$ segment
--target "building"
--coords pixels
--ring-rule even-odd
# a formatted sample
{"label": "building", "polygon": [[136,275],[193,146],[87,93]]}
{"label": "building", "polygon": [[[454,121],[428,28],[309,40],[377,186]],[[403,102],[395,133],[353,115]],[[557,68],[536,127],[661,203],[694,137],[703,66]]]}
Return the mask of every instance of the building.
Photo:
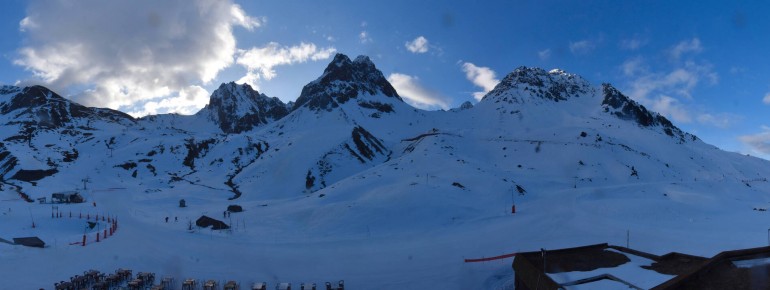
{"label": "building", "polygon": [[678,290],[683,289],[770,289],[770,247],[757,248],[722,252],[711,258],[706,258],[674,252],[660,256],[623,247],[605,244],[554,250],[544,250],[517,254],[512,265],[515,276],[515,289],[520,290],[548,289],[546,290],[611,289],[617,288],[628,289]]}
{"label": "building", "polygon": [[770,289],[770,247],[761,247],[741,250],[726,251],[718,254],[699,266],[684,274],[676,277],[656,287],[652,288],[654,290],[683,289],[701,289],[705,290],[720,289]]}
{"label": "building", "polygon": [[53,193],[51,197],[52,203],[81,203],[85,201],[85,200],[78,192],[74,191],[66,191],[68,192],[63,192]]}
{"label": "building", "polygon": [[29,237],[13,238],[14,244],[19,245],[21,245],[29,247],[34,247],[43,248],[45,247],[45,243],[39,238],[35,236],[36,237]]}

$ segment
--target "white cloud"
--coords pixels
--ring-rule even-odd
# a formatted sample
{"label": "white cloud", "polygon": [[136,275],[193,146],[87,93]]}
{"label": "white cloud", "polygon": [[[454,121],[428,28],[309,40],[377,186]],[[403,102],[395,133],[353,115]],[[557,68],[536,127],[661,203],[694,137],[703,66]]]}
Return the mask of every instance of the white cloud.
{"label": "white cloud", "polygon": [[770,92],[768,93],[763,97],[762,101],[766,104],[770,104]]}
{"label": "white cloud", "polygon": [[539,51],[538,52],[538,57],[542,60],[547,60],[550,58],[551,54],[551,49],[547,49]]}
{"label": "white cloud", "polygon": [[274,67],[282,65],[288,65],[310,61],[316,61],[330,58],[336,51],[334,47],[318,48],[314,43],[301,43],[298,45],[287,47],[274,42],[271,42],[262,47],[254,47],[248,50],[238,50],[236,58],[236,63],[243,66],[248,70],[247,75],[240,79],[237,83],[246,83],[257,89],[257,81],[261,79],[269,80],[275,77],[276,73]]}
{"label": "white cloud", "polygon": [[646,73],[647,71],[643,57],[636,57],[627,60],[620,66],[625,76],[634,76],[642,73]]}
{"label": "white cloud", "polygon": [[415,107],[422,109],[435,109],[440,108],[445,110],[449,108],[450,99],[436,92],[423,87],[419,82],[418,78],[413,76],[397,73],[393,73],[388,76],[388,80],[400,95],[404,98],[406,102]]}
{"label": "white cloud", "polygon": [[361,44],[371,43],[373,40],[369,35],[367,31],[361,31],[359,34],[359,40]]}
{"label": "white cloud", "polygon": [[748,70],[747,69],[743,67],[734,66],[730,68],[729,71],[730,74],[739,74],[744,73]]}
{"label": "white cloud", "polygon": [[650,41],[646,38],[643,38],[637,35],[629,39],[625,39],[621,40],[619,44],[620,48],[628,50],[637,50],[648,43]]}
{"label": "white cloud", "polygon": [[33,21],[30,17],[26,17],[22,19],[19,24],[19,30],[22,32],[26,32],[27,29],[33,29],[38,27],[39,26],[35,23]]}
{"label": "white cloud", "polygon": [[587,54],[591,52],[596,48],[596,44],[593,42],[589,40],[583,40],[575,42],[570,42],[569,47],[570,51],[574,54]]}
{"label": "white cloud", "polygon": [[195,113],[209,103],[209,94],[204,88],[197,86],[189,86],[179,91],[175,96],[162,98],[148,101],[141,105],[135,110],[127,112],[129,114],[136,117],[166,113],[176,113],[190,115]]}
{"label": "white cloud", "polygon": [[261,75],[257,72],[249,70],[245,75],[235,82],[235,83],[240,84],[247,84],[251,86],[254,90],[260,90],[259,83],[261,79]]}
{"label": "white cloud", "polygon": [[252,17],[248,15],[243,11],[239,5],[236,4],[231,6],[231,15],[233,16],[235,23],[251,31],[255,28],[260,27],[267,21],[265,17]]}
{"label": "white cloud", "polygon": [[702,113],[697,116],[697,122],[703,124],[710,125],[719,128],[725,129],[731,127],[738,120],[742,119],[742,117],[731,114],[723,113],[714,115],[709,113]]}
{"label": "white cloud", "polygon": [[692,118],[689,113],[682,105],[677,99],[665,95],[661,95],[654,100],[652,100],[652,110],[671,118],[676,122],[688,123],[692,122]]}
{"label": "white cloud", "polygon": [[699,39],[698,38],[694,38],[690,40],[685,40],[670,48],[668,52],[670,57],[674,60],[679,60],[682,55],[688,53],[697,53],[702,52],[703,48]]}
{"label": "white cloud", "polygon": [[[713,85],[719,82],[719,76],[714,70],[712,65],[707,62],[697,62],[693,60],[657,63],[659,69],[651,69],[655,64],[641,57],[629,58],[619,66],[628,82],[628,93],[633,99],[676,122],[687,123],[697,123],[720,128],[727,128],[733,125],[741,117],[732,114],[707,112],[701,107],[694,105],[693,91],[704,84]],[[681,42],[672,48],[664,51],[674,58],[672,52],[677,51],[676,59],[684,53],[699,51],[700,43],[697,39]]]}
{"label": "white cloud", "polygon": [[479,101],[483,98],[484,95],[493,89],[500,81],[497,79],[494,71],[487,67],[480,67],[473,64],[474,63],[466,62],[462,66],[463,71],[466,73],[466,78],[470,81],[475,85],[482,88],[484,90],[481,92],[474,92],[473,95],[476,100]]}
{"label": "white cloud", "polygon": [[770,152],[770,129],[766,126],[762,126],[762,131],[756,134],[739,136],[738,139],[743,143],[749,147],[752,151],[758,155],[763,155],[766,159]]}
{"label": "white cloud", "polygon": [[634,67],[641,67],[645,64],[641,62],[633,64],[634,60],[629,60],[632,62],[626,61],[622,67],[623,71],[633,72],[635,73],[630,75],[634,78],[631,82],[631,96],[640,99],[645,99],[651,94],[656,93],[673,94],[687,98],[692,98],[691,93],[694,88],[700,83],[705,82],[712,85],[717,83],[719,78],[717,73],[713,71],[712,65],[705,63],[697,63],[689,61],[680,66],[678,66],[667,72],[649,72],[645,69],[634,69]]}
{"label": "white cloud", "polygon": [[20,23],[25,45],[19,49],[19,57],[13,62],[33,73],[37,81],[52,87],[75,90],[73,98],[84,105],[126,109],[151,100],[161,105],[163,99],[173,99],[183,105],[197,106],[197,99],[179,98],[192,85],[202,85],[214,80],[219,72],[233,63],[233,56],[236,51],[236,40],[233,34],[234,26],[251,30],[262,26],[265,19],[252,17],[231,1],[185,0],[157,1],[117,1],[83,0],[74,5],[67,1],[30,1],[27,11],[27,15]]}
{"label": "white cloud", "polygon": [[413,40],[405,43],[405,46],[410,52],[415,53],[423,53],[427,52],[429,48],[429,44],[428,40],[424,37],[423,36],[419,36]]}

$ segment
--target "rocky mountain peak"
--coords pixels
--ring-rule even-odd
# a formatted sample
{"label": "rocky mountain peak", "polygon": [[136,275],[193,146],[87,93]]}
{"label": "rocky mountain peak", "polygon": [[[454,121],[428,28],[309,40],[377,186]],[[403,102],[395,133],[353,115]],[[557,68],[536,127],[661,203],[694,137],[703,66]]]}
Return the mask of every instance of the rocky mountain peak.
{"label": "rocky mountain peak", "polygon": [[50,128],[56,128],[65,126],[75,119],[82,118],[102,119],[106,121],[122,123],[123,122],[135,122],[132,117],[124,113],[110,109],[92,108],[86,107],[71,101],[61,96],[47,88],[38,85],[21,88],[9,86],[0,87],[0,95],[10,96],[9,98],[0,100],[0,114],[12,114],[18,122]]}
{"label": "rocky mountain peak", "polygon": [[203,116],[216,123],[224,133],[238,133],[250,130],[256,127],[279,119],[288,114],[287,106],[279,99],[274,97],[272,98],[260,93],[247,84],[238,84],[232,82],[221,84],[219,88],[213,92],[210,98],[209,104],[195,115]]}
{"label": "rocky mountain peak", "polygon": [[694,141],[697,137],[684,132],[675,126],[665,117],[657,113],[649,111],[642,105],[631,99],[623,94],[617,89],[609,84],[605,83],[601,85],[603,97],[602,106],[605,112],[609,113],[621,119],[632,121],[643,127],[660,127],[666,135],[680,139],[681,143],[690,139]]}
{"label": "rocky mountain peak", "polygon": [[368,56],[364,55],[358,55],[354,61],[353,60],[354,65],[358,65],[360,67],[365,68],[371,70],[376,70],[376,68],[374,64]]}
{"label": "rocky mountain peak", "polygon": [[[379,95],[401,101],[403,101],[382,73],[367,56],[358,56],[353,62],[345,54],[337,54],[327,67],[319,78],[305,86],[295,104],[294,109],[305,106],[313,110],[325,110],[329,111],[353,99],[359,99],[359,96],[368,95],[372,96]],[[363,101],[371,106],[372,101]]]}
{"label": "rocky mountain peak", "polygon": [[333,65],[337,67],[349,66],[352,62],[350,59],[347,55],[341,53],[337,53],[329,64],[325,70],[325,72],[329,71]]}
{"label": "rocky mountain peak", "polygon": [[459,107],[450,109],[450,111],[454,112],[458,112],[468,110],[473,108],[475,106],[469,101],[464,101]]}
{"label": "rocky mountain peak", "polygon": [[250,91],[255,91],[250,85],[246,84],[237,84],[234,82],[230,82],[226,83],[222,83],[215,92],[220,91],[234,92],[240,90],[245,91],[252,90]]}
{"label": "rocky mountain peak", "polygon": [[568,73],[559,69],[555,69],[550,71],[546,71],[540,68],[532,68],[523,66],[516,69],[503,78],[497,86],[484,97],[484,99],[491,99],[495,102],[524,103],[535,101],[538,102],[544,100],[556,102],[565,101],[571,98],[575,98],[588,93],[592,90],[590,83],[578,75]]}

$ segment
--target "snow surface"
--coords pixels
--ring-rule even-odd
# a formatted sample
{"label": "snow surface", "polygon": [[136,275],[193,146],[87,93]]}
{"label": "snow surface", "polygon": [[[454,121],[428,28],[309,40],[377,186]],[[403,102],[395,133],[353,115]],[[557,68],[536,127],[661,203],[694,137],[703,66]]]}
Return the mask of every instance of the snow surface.
{"label": "snow surface", "polygon": [[[630,261],[616,267],[608,268],[600,268],[590,271],[579,271],[555,273],[548,274],[556,283],[563,284],[597,276],[604,274],[609,274],[640,288],[647,289],[657,286],[674,277],[673,275],[667,275],[643,268],[641,266],[650,266],[654,261],[646,258],[610,249],[606,250],[621,254],[629,258]],[[589,283],[581,284],[568,287],[568,289],[608,289],[629,288],[624,284],[614,281],[609,282],[605,279]]]}
{"label": "snow surface", "polygon": [[601,280],[586,284],[582,284],[564,287],[568,290],[608,290],[629,289],[633,289],[622,283],[614,280],[603,279]]}
{"label": "snow surface", "polygon": [[[752,210],[770,204],[769,161],[722,151],[699,140],[682,140],[666,135],[660,127],[645,127],[603,111],[601,90],[571,74],[550,73],[546,84],[576,86],[583,92],[557,101],[536,98],[536,86],[500,87],[474,107],[452,112],[419,112],[396,98],[366,93],[328,110],[296,109],[286,117],[240,134],[223,134],[213,125],[191,125],[189,119],[174,116],[118,123],[91,117],[73,120],[67,127],[38,129],[29,141],[11,138],[25,129],[19,120],[34,120],[34,116],[11,113],[1,116],[0,135],[8,153],[19,161],[5,174],[0,199],[0,239],[38,235],[49,245],[44,250],[0,243],[0,273],[6,273],[1,289],[52,288],[53,283],[90,269],[111,272],[121,267],[175,277],[178,282],[188,278],[238,281],[243,285],[264,280],[272,286],[279,282],[334,282],[342,279],[350,289],[512,289],[511,259],[482,263],[463,263],[464,258],[478,258],[541,249],[554,249],[600,243],[626,245],[626,232],[630,232],[630,248],[660,254],[674,251],[708,257],[725,250],[763,246],[766,242],[768,212]],[[69,245],[83,237],[84,221],[68,219],[69,212],[118,216],[120,228],[112,238],[85,246]],[[51,204],[26,203],[20,199],[17,190],[36,198],[78,188],[89,201],[81,205],[58,205],[67,218],[51,219]],[[360,150],[351,134],[356,127],[364,128],[390,151],[361,162],[344,147]],[[188,223],[203,215],[222,220],[224,210],[233,203],[245,209],[223,220],[234,226],[230,231],[188,230]],[[10,178],[19,170],[54,168],[60,172],[32,183]],[[375,101],[393,106],[393,112],[382,112],[359,105],[358,101]],[[77,159],[67,161],[64,152],[79,152]],[[307,187],[308,172],[319,182]],[[179,199],[186,199],[187,208],[178,208]],[[243,194],[233,201],[236,189]],[[518,212],[509,213],[514,202]]]}
{"label": "snow surface", "polygon": [[740,260],[732,261],[732,262],[736,267],[741,268],[751,268],[761,266],[766,266],[770,265],[770,258],[758,258],[756,259]]}

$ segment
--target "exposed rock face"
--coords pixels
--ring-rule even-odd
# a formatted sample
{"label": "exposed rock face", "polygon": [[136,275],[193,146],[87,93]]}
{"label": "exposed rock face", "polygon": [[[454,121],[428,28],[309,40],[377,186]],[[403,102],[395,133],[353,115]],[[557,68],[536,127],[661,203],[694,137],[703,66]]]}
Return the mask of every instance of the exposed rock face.
{"label": "exposed rock face", "polygon": [[[313,110],[324,110],[329,111],[353,99],[358,99],[362,95],[382,95],[402,101],[402,99],[380,71],[375,66],[367,56],[359,56],[353,61],[343,54],[337,54],[334,59],[327,67],[321,77],[305,86],[302,91],[293,108],[295,110],[301,107],[307,107]],[[366,108],[373,108],[383,112],[392,112],[393,108],[387,104],[370,100],[359,100],[359,105]]]}
{"label": "exposed rock face", "polygon": [[239,133],[250,130],[261,125],[267,124],[283,117],[288,114],[287,106],[277,98],[271,98],[252,89],[249,85],[245,84],[240,85],[230,82],[222,85],[212,93],[209,104],[196,115],[205,117],[217,124],[222,131],[229,134],[235,133]]}
{"label": "exposed rock face", "polygon": [[350,138],[322,156],[320,160],[313,167],[308,170],[305,181],[306,189],[310,191],[315,191],[326,187],[327,185],[340,180],[340,171],[345,171],[355,167],[361,170],[372,167],[387,161],[389,159],[392,152],[385,146],[381,140],[362,127],[358,126],[352,129]]}
{"label": "exposed rock face", "polygon": [[621,119],[632,121],[644,127],[661,127],[664,133],[672,137],[679,138],[682,142],[689,139],[696,140],[695,136],[685,133],[675,126],[665,117],[657,113],[648,111],[644,106],[632,100],[611,85],[606,83],[602,85],[602,91],[603,97],[602,106],[605,112],[612,114]]}
{"label": "exposed rock face", "polygon": [[[495,102],[520,103],[547,101],[559,102],[578,97],[587,93],[592,89],[590,83],[579,76],[567,73],[561,70],[552,70],[548,72],[539,68],[530,68],[522,66],[510,73],[491,91],[483,99],[490,99]],[[523,91],[527,94],[523,94],[517,93]]]}
{"label": "exposed rock face", "polygon": [[5,86],[0,89],[0,95],[10,96],[10,99],[6,99],[0,100],[0,114],[7,115],[13,115],[16,121],[45,128],[58,128],[70,125],[74,119],[80,118],[101,119],[107,121],[117,122],[125,124],[135,122],[132,117],[119,111],[107,109],[95,108],[86,107],[68,100],[53,92],[47,88],[40,86],[34,86],[21,88]]}

